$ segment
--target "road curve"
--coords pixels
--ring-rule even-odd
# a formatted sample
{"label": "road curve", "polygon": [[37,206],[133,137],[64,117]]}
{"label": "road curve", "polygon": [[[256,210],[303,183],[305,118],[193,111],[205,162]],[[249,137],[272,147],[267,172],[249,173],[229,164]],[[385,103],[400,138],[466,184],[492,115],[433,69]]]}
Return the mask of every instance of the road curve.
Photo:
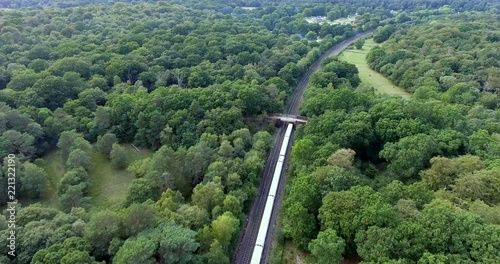
{"label": "road curve", "polygon": [[[265,207],[267,195],[270,187],[273,174],[278,157],[280,148],[285,134],[285,130],[281,126],[277,131],[272,147],[263,172],[261,181],[258,190],[258,194],[254,201],[243,230],[236,250],[232,260],[232,264],[249,264],[251,259],[262,215]],[[332,47],[324,54],[312,64],[296,86],[285,109],[284,114],[288,114],[297,115],[303,98],[303,93],[309,82],[311,75],[319,69],[324,60],[332,55],[337,55],[355,41],[371,35],[373,31],[360,33]],[[280,181],[266,241],[263,254],[262,263],[267,263],[271,242],[273,238],[275,222],[277,218],[281,203],[281,198],[284,187],[285,177],[281,177]],[[284,168],[287,168],[288,158],[288,154],[284,163]],[[290,148],[293,142],[293,137],[291,137]]]}

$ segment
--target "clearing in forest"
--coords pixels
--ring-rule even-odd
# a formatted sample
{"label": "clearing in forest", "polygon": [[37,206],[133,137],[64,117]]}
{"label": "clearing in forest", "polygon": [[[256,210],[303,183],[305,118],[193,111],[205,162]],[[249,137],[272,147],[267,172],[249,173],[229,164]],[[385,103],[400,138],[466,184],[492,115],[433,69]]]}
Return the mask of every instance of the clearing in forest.
{"label": "clearing in forest", "polygon": [[372,39],[366,39],[365,43],[361,50],[354,49],[347,49],[340,54],[339,57],[340,59],[355,65],[358,69],[360,78],[363,84],[373,87],[378,93],[382,93],[390,95],[399,95],[405,97],[410,97],[410,93],[407,92],[394,84],[383,75],[371,69],[368,65],[366,60],[366,56],[370,49],[377,45]]}
{"label": "clearing in forest", "polygon": [[[88,196],[92,197],[91,204],[98,208],[119,207],[125,198],[128,187],[134,178],[134,175],[126,170],[118,170],[113,167],[107,158],[94,148],[91,156],[92,166],[89,175],[91,186]],[[65,166],[62,159],[60,151],[56,150],[51,152],[43,158],[38,160],[37,164],[46,170],[49,177],[49,188],[41,197],[40,202],[49,207],[58,208],[59,202],[57,194],[60,181],[63,177],[65,172]],[[128,165],[136,160],[143,159],[152,155],[150,151],[142,149],[140,153],[128,143],[122,146],[128,151]],[[28,201],[24,201],[27,205],[35,201]]]}
{"label": "clearing in forest", "polygon": [[[92,155],[92,168],[90,171],[89,176],[91,180],[91,186],[89,196],[92,197],[92,204],[100,208],[114,207],[117,208],[125,201],[127,191],[130,184],[135,177],[134,174],[126,170],[118,170],[113,167],[110,162],[105,156],[95,149]],[[141,148],[141,152],[139,152],[129,144],[123,144],[128,153],[128,165],[132,164],[134,161],[152,156],[152,152]]]}

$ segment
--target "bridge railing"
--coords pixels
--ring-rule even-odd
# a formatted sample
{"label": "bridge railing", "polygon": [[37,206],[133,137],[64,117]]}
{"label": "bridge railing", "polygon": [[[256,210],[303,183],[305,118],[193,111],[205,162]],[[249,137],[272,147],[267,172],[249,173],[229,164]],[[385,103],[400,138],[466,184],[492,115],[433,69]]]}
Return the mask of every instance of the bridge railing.
{"label": "bridge railing", "polygon": [[304,116],[296,115],[284,114],[272,113],[267,115],[270,117],[284,117],[298,119],[303,120],[307,120],[308,118]]}

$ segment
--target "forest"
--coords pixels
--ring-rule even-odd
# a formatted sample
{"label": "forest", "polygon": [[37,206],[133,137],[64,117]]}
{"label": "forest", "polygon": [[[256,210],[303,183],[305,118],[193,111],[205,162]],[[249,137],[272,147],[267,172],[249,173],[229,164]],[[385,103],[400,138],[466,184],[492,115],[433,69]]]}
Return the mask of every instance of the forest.
{"label": "forest", "polygon": [[[233,8],[246,7],[275,7],[279,6],[302,10],[304,7],[314,9],[324,13],[331,10],[332,4],[338,4],[356,7],[365,8],[365,10],[380,8],[387,10],[402,10],[409,11],[435,9],[445,6],[449,6],[458,11],[466,11],[470,10],[483,11],[488,10],[494,12],[500,8],[500,3],[494,1],[474,0],[411,0],[399,1],[383,0],[379,1],[361,0],[338,0],[334,1],[328,0],[234,0],[236,1],[226,0],[219,1],[209,0],[194,1],[192,0],[183,1],[175,0],[170,0],[169,3],[182,4],[187,4],[192,7],[211,8],[215,7],[224,12],[231,12]],[[163,0],[3,0],[0,7],[7,8],[15,8],[32,7],[43,8],[49,6],[55,6],[64,8],[99,4],[110,5],[118,2],[131,4],[168,2]]]}
{"label": "forest", "polygon": [[[0,39],[0,205],[0,241],[7,241],[10,234],[7,185],[9,168],[15,166],[17,255],[14,259],[8,258],[8,247],[0,246],[0,263],[196,263],[229,264],[251,203],[258,194],[259,181],[274,138],[275,126],[261,121],[268,113],[281,113],[297,83],[308,69],[328,48],[360,32],[375,30],[374,39],[379,44],[367,56],[370,67],[413,94],[411,99],[378,95],[360,81],[357,67],[333,57],[325,61],[321,70],[312,76],[300,113],[309,118],[308,124],[297,128],[283,207],[282,228],[286,240],[311,255],[306,261],[314,263],[340,263],[343,258],[361,258],[364,263],[497,263],[500,249],[500,150],[498,102],[499,79],[498,50],[500,41],[497,4],[482,0],[340,1],[334,4],[327,1],[212,1],[5,0],[0,7]],[[94,195],[100,177],[110,178],[113,184],[123,184],[125,173],[132,178],[114,204],[104,203]],[[304,17],[325,16],[333,20],[357,14],[355,24],[308,24]],[[97,172],[96,156],[109,170]],[[134,158],[142,150],[141,158]]]}
{"label": "forest", "polygon": [[468,13],[446,16],[429,24],[403,25],[388,25],[378,28],[373,37],[380,45],[371,50],[367,57],[370,66],[413,94],[411,99],[375,95],[370,88],[359,84],[356,68],[332,58],[312,78],[301,109],[302,114],[309,117],[307,125],[298,128],[292,155],[293,171],[284,204],[283,235],[301,249],[312,254],[308,261],[320,263],[341,263],[343,257],[361,259],[363,263],[498,263],[500,259],[500,142],[498,83],[498,51],[500,47],[498,15]]}
{"label": "forest", "polygon": [[[239,11],[233,15],[181,5],[161,3],[134,5],[118,3],[111,6],[91,5],[72,8],[1,10],[0,59],[0,155],[4,166],[0,178],[3,187],[7,185],[9,163],[16,165],[17,233],[18,256],[12,261],[7,258],[7,246],[0,249],[2,263],[93,263],[102,262],[125,263],[228,263],[236,245],[246,212],[257,191],[260,175],[273,139],[273,126],[245,121],[267,113],[280,112],[294,84],[313,62],[331,46],[354,34],[358,30],[350,25],[317,26],[307,24],[299,12],[293,16],[294,25],[280,30],[273,24],[291,20],[286,12],[270,10],[274,18],[264,11]],[[120,177],[96,172],[95,156],[102,157],[113,169],[108,171],[117,175],[132,174],[134,178],[127,187],[126,194],[118,204],[102,204],[93,194],[99,177],[112,177],[118,185]],[[7,202],[11,200],[6,188],[0,190],[0,236],[3,242],[9,237]],[[132,148],[126,148],[127,143],[152,152],[148,157],[130,162]],[[308,41],[299,36],[311,32],[322,36],[322,42]],[[60,164],[46,157],[55,155]],[[16,155],[16,160],[7,159],[8,154]],[[56,197],[54,204],[45,197]]]}

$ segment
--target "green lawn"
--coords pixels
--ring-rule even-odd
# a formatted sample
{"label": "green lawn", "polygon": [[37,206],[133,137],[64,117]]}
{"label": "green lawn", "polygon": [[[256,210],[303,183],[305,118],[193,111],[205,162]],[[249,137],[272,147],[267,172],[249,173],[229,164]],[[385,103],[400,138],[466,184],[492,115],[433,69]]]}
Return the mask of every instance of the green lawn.
{"label": "green lawn", "polygon": [[381,74],[371,69],[368,65],[366,61],[366,55],[370,49],[377,45],[372,39],[367,39],[364,46],[361,50],[353,49],[349,49],[342,52],[339,57],[340,59],[355,65],[359,71],[359,76],[363,84],[369,85],[375,89],[378,93],[382,93],[392,95],[397,95],[405,97],[410,97],[410,94],[399,87],[395,85]]}
{"label": "green lawn", "polygon": [[[93,166],[89,174],[91,181],[91,187],[89,195],[92,199],[92,204],[99,208],[119,207],[124,200],[126,195],[127,188],[134,178],[133,174],[125,170],[117,170],[113,168],[107,158],[96,150],[95,150],[92,156],[92,164]],[[130,145],[123,145],[128,150],[129,156],[129,164],[136,160],[145,158],[151,155],[153,153],[141,149],[142,153],[140,153]]]}
{"label": "green lawn", "polygon": [[[94,150],[91,157],[92,163],[92,168],[89,173],[91,181],[91,186],[89,195],[92,199],[93,206],[97,208],[118,208],[124,200],[128,186],[134,178],[134,175],[125,170],[117,170],[112,167],[108,159],[95,149]],[[37,163],[48,172],[50,185],[48,191],[42,195],[41,203],[50,207],[58,207],[58,201],[57,192],[59,183],[65,172],[65,167],[63,163],[61,155],[59,151],[53,151],[43,158],[38,160]],[[122,145],[129,151],[129,164],[136,160],[145,158],[151,156],[152,152],[142,149],[140,154],[137,150],[130,145],[126,144]],[[23,201],[28,204],[35,201]]]}

